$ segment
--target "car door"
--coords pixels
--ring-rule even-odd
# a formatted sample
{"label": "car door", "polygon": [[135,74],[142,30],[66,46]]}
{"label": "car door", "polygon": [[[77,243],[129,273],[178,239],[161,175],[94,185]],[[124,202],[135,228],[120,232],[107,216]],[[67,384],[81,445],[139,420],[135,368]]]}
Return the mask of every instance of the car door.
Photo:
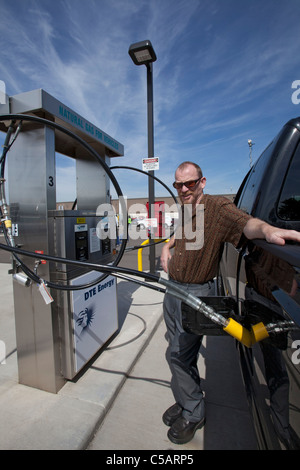
{"label": "car door", "polygon": [[[242,322],[250,329],[260,323],[268,327],[270,331],[268,337],[249,348],[238,344],[241,367],[257,436],[259,447],[263,449],[300,449],[300,333],[300,274],[300,245],[288,244],[283,248],[262,241],[248,242],[237,249],[230,245],[225,245],[220,267],[225,293],[233,297],[237,302]],[[256,217],[258,209],[262,210],[270,207],[270,193],[276,190],[278,196],[272,204],[272,209],[265,214],[265,220],[279,226],[300,230],[300,148],[298,132],[293,132],[293,137],[298,139],[296,143],[292,142],[294,148],[288,166],[286,162],[286,154],[275,149],[279,139],[274,140],[247,175],[237,195],[236,202],[237,206]],[[277,184],[272,184],[268,191],[264,186],[269,171],[273,171],[273,180]],[[286,172],[282,171],[284,165]]]}

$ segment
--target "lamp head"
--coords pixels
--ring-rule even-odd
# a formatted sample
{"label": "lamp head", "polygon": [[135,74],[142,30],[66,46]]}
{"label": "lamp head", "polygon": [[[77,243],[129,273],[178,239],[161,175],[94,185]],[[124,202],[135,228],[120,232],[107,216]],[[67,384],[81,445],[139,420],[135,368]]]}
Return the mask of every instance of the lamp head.
{"label": "lamp head", "polygon": [[150,40],[145,40],[131,45],[128,52],[131,58],[136,65],[146,65],[152,62],[156,61],[157,58],[155,52],[151,43]]}

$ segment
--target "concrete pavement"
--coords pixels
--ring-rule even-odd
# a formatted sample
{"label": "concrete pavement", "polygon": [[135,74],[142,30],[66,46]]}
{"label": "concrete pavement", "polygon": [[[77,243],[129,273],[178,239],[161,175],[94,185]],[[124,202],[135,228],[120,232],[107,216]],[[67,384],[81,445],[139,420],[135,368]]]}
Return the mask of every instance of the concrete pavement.
{"label": "concrete pavement", "polygon": [[[187,449],[226,448],[230,449],[255,448],[253,434],[234,349],[232,338],[218,338],[218,345],[207,337],[199,364],[207,400],[208,419],[205,428],[197,432],[193,441],[183,446],[174,446],[166,437],[167,429],[161,420],[161,415],[173,402],[169,384],[170,378],[164,356],[166,347],[162,317],[162,306],[163,294],[127,281],[118,281],[119,332],[77,380],[68,382],[56,395],[19,384],[18,379],[17,360],[11,276],[7,274],[10,264],[0,264],[1,305],[0,326],[0,339],[6,347],[6,363],[0,365],[0,450],[19,449],[33,450],[44,449],[57,450],[96,449],[177,449],[183,451]],[[227,359],[223,351],[230,351]]]}
{"label": "concrete pavement", "polygon": [[162,421],[162,414],[174,402],[170,386],[170,372],[164,357],[166,347],[165,326],[162,321],[128,377],[122,389],[89,446],[88,450],[167,450],[188,452],[202,450],[252,450],[256,448],[253,431],[237,362],[237,358],[233,340],[228,337],[206,337],[203,342],[201,355],[198,363],[202,379],[202,386],[205,393],[207,423],[202,429],[197,431],[193,439],[185,445],[177,445],[170,442],[167,436],[168,429]]}

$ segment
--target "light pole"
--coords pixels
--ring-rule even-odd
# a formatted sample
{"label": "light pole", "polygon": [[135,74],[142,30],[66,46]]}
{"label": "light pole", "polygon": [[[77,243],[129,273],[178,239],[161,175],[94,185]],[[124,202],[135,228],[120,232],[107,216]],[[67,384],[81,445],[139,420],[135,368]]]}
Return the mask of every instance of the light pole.
{"label": "light pole", "polygon": [[[145,65],[147,69],[147,112],[148,134],[148,158],[154,157],[154,135],[153,112],[153,81],[152,64],[157,58],[150,40],[146,40],[130,45],[128,52],[135,65]],[[154,187],[154,179],[150,176],[154,176],[154,170],[149,171],[148,184],[149,217],[154,219],[154,204],[155,200]],[[150,273],[155,273],[155,246],[151,244],[152,234],[150,230],[150,240],[149,255]]]}

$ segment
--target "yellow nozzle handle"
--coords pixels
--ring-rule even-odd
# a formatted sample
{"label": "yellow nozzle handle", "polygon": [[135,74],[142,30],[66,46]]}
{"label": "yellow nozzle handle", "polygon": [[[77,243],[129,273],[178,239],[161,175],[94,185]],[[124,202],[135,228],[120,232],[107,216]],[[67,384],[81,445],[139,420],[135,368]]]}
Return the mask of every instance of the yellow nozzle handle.
{"label": "yellow nozzle handle", "polygon": [[249,330],[244,327],[240,324],[231,318],[230,318],[227,326],[223,328],[223,330],[235,338],[239,341],[245,346],[250,348],[252,344],[252,336]]}
{"label": "yellow nozzle handle", "polygon": [[254,344],[268,337],[269,337],[268,331],[262,322],[259,323],[251,327],[252,331],[251,330],[252,338],[252,344]]}
{"label": "yellow nozzle handle", "polygon": [[262,322],[255,325],[251,326],[251,332],[240,324],[231,318],[230,318],[227,326],[222,329],[235,338],[245,346],[250,348],[254,344],[268,337],[269,337],[268,331]]}

